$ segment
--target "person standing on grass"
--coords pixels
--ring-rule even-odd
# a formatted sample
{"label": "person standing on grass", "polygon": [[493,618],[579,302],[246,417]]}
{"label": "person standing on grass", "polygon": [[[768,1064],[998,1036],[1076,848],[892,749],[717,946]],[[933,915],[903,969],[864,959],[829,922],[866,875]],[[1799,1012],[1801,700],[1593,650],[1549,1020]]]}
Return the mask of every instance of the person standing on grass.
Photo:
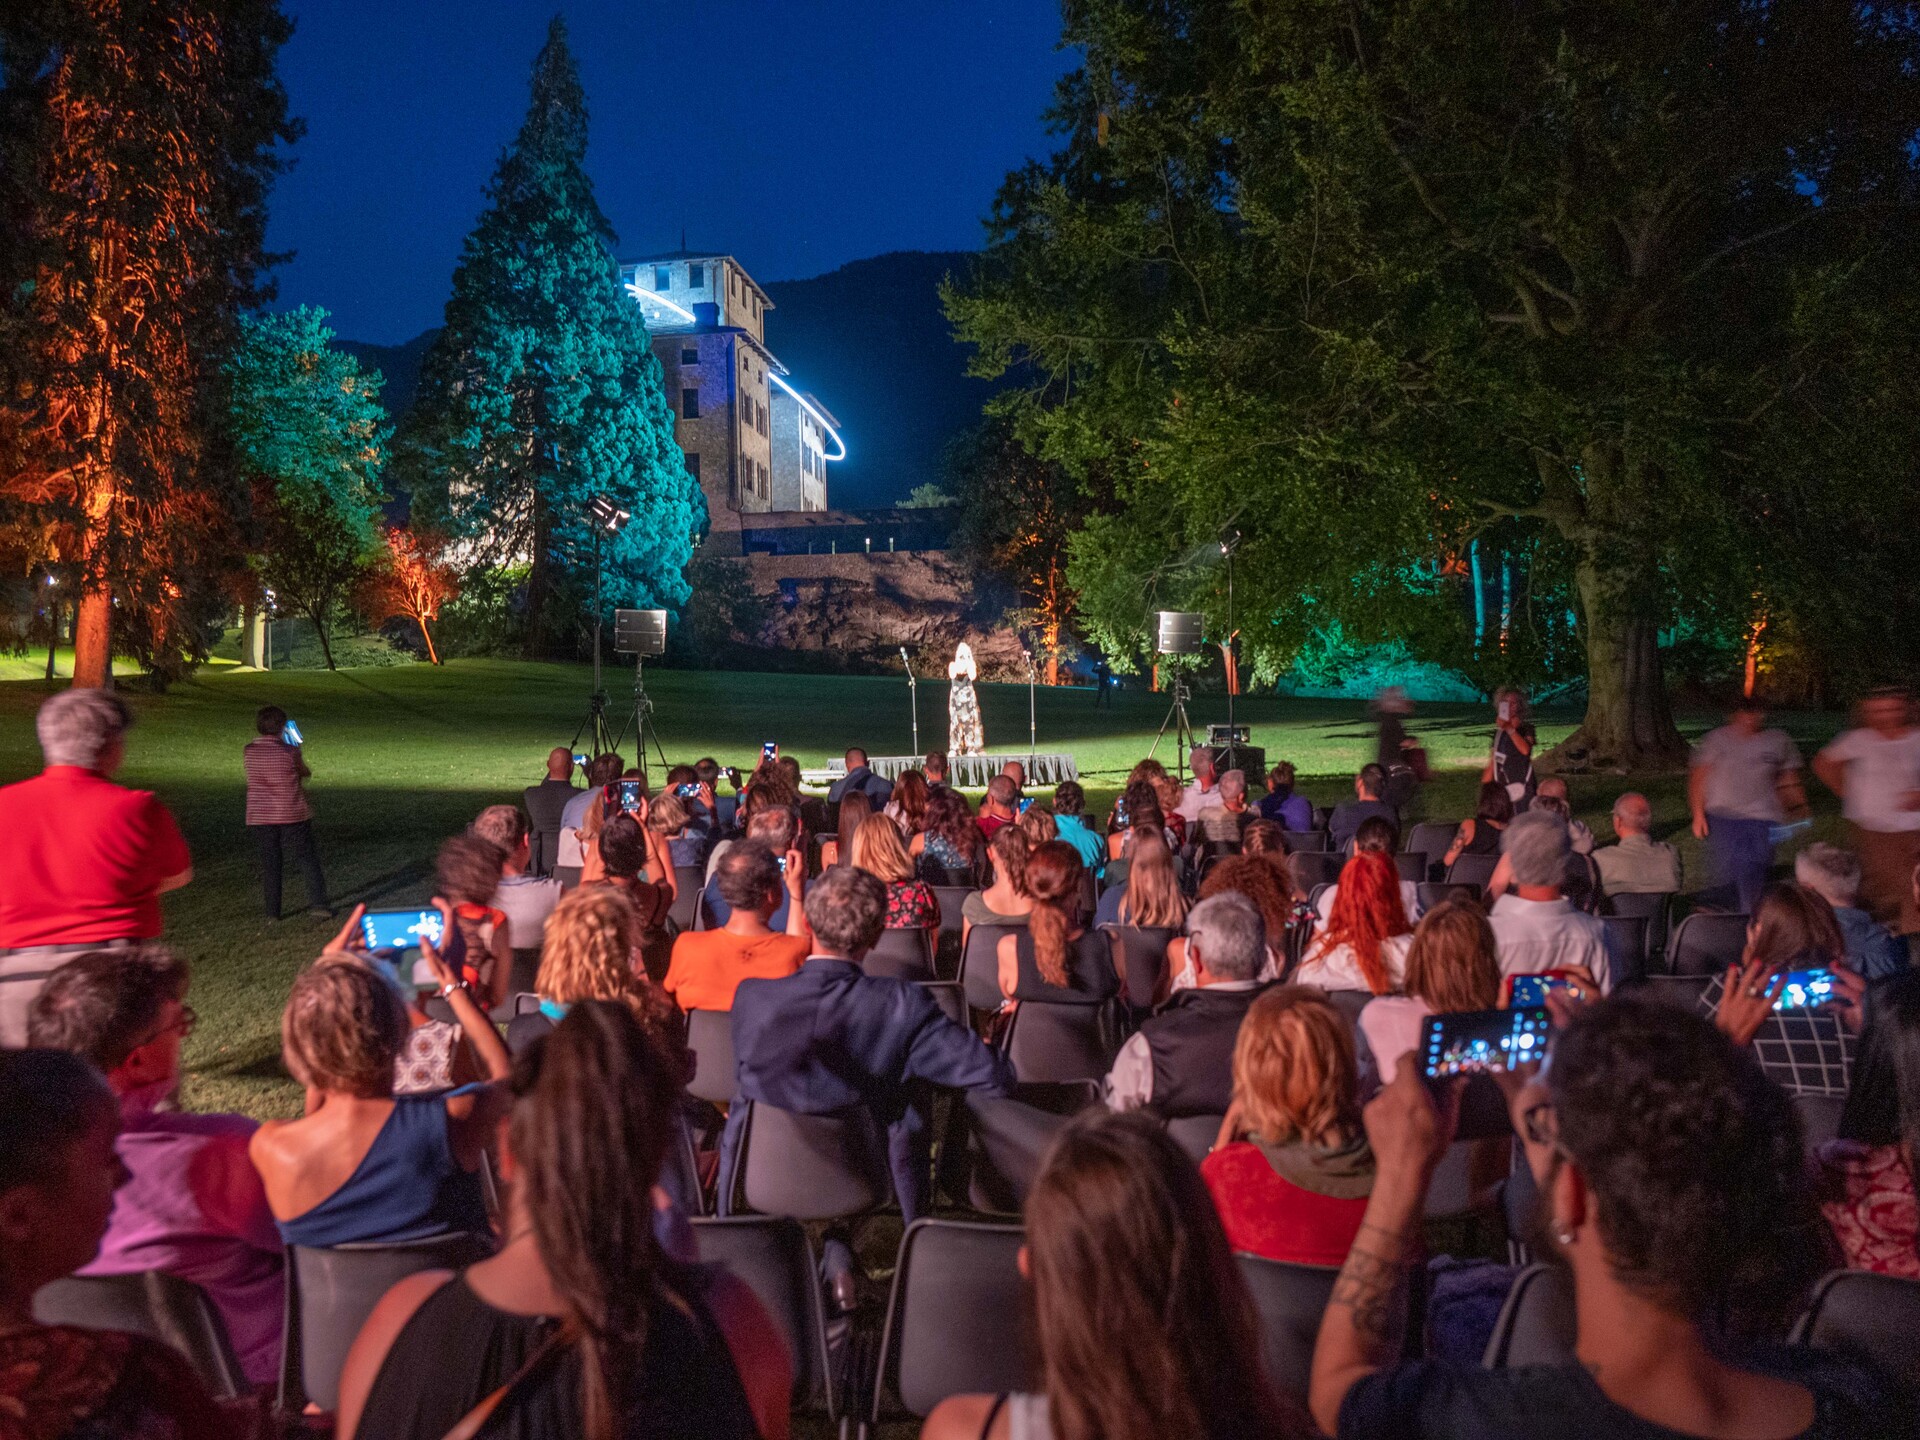
{"label": "person standing on grass", "polygon": [[261,706],[256,717],[256,736],[243,750],[246,784],[246,824],[254,839],[261,866],[267,919],[276,922],[281,918],[283,857],[290,854],[303,872],[310,915],[331,916],[323,873],[312,841],[311,814],[303,784],[311,775],[300,746],[287,737],[288,715],[279,706]]}
{"label": "person standing on grass", "polygon": [[1790,815],[1804,815],[1807,805],[1800,776],[1801,756],[1790,738],[1778,729],[1763,729],[1767,708],[1756,696],[1746,696],[1737,702],[1726,725],[1707,734],[1692,754],[1688,790],[1694,836],[1706,841],[1713,883],[1730,891],[1740,913],[1752,913],[1765,887],[1774,852],[1773,827]]}
{"label": "person standing on grass", "polygon": [[572,782],[574,759],[572,751],[564,746],[551,749],[546,762],[546,774],[542,781],[523,790],[523,801],[530,823],[530,855],[526,873],[538,877],[549,876],[557,863],[559,840],[566,806],[579,794]]}
{"label": "person standing on grass", "polygon": [[159,896],[188,884],[193,876],[190,853],[173,817],[153,794],[113,785],[110,778],[123,762],[131,714],[116,694],[100,689],[72,689],[52,696],[39,707],[35,729],[47,764],[41,775],[0,788],[0,995],[0,1048],[24,1045],[27,1010],[46,979],[64,959],[86,951],[122,947],[159,936],[163,924]]}
{"label": "person standing on grass", "polygon": [[1887,687],[1872,691],[1857,705],[1857,726],[1840,735],[1816,755],[1812,768],[1824,784],[1841,798],[1850,847],[1859,858],[1861,907],[1900,937],[1920,931],[1920,908],[1916,907],[1911,878],[1920,862],[1920,726],[1915,726],[1912,695],[1902,687]]}

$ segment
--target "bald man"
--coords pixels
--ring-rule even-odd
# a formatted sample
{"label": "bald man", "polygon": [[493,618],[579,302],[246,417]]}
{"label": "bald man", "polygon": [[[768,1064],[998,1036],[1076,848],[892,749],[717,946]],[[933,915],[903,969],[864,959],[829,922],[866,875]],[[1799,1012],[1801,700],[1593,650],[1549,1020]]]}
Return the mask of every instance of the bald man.
{"label": "bald man", "polygon": [[577,793],[572,783],[574,756],[567,747],[554,747],[547,757],[545,779],[523,791],[525,809],[530,821],[528,874],[542,876],[550,874],[556,861],[558,838],[565,806]]}

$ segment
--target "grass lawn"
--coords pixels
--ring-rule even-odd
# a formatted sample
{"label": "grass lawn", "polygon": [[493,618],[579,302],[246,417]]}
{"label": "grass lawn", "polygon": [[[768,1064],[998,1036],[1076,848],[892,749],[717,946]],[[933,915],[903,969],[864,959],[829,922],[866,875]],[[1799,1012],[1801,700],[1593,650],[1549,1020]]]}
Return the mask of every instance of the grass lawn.
{"label": "grass lawn", "polygon": [[[279,926],[265,923],[243,818],[242,750],[258,705],[278,702],[299,722],[306,737],[318,841],[335,904],[408,905],[429,896],[434,849],[488,804],[511,800],[541,776],[545,751],[576,733],[590,683],[587,667],[478,660],[446,665],[261,673],[230,666],[207,667],[163,696],[128,693],[139,718],[122,781],[158,792],[178,817],[192,846],[197,879],[166,900],[167,938],[195,967],[193,1001],[202,1021],[189,1045],[186,1101],[195,1108],[240,1110],[261,1116],[293,1113],[299,1098],[278,1062],[278,1018],[288,985],[334,927],[294,911]],[[647,681],[669,761],[691,761],[707,753],[747,768],[765,739],[812,767],[854,742],[877,754],[906,753],[911,741],[907,689],[896,679],[657,671]],[[1101,814],[1123,775],[1146,751],[1166,711],[1165,696],[1120,692],[1111,711],[1096,710],[1090,690],[1041,690],[1037,701],[1040,749],[1072,752]],[[1236,707],[1272,760],[1291,759],[1315,802],[1329,804],[1351,793],[1349,775],[1370,753],[1370,727],[1358,702],[1255,698]],[[1442,774],[1424,798],[1434,819],[1468,815],[1490,728],[1482,706],[1430,706],[1413,722]],[[0,684],[0,784],[22,778],[40,767],[31,714],[48,687],[25,675]],[[995,750],[1024,749],[1028,731],[1025,687],[981,686],[986,735]],[[1681,843],[1691,885],[1699,881],[1700,852],[1686,831],[1683,779],[1677,775],[1639,782],[1655,802],[1658,832]],[[1606,809],[1626,781],[1599,775],[1574,779],[1575,810],[1606,839]],[[945,744],[946,685],[928,682],[920,699],[921,739],[927,748]],[[1838,716],[1791,715],[1780,722],[1809,750],[1838,728]],[[1546,743],[1568,734],[1578,716],[1552,712],[1536,717]],[[1200,696],[1191,707],[1196,725],[1225,718],[1225,697]],[[1815,786],[1819,836],[1834,826],[1833,800]],[[1716,721],[1702,714],[1682,721],[1691,737]],[[626,699],[624,670],[608,676],[617,703]],[[303,901],[297,874],[288,876],[288,906]]]}

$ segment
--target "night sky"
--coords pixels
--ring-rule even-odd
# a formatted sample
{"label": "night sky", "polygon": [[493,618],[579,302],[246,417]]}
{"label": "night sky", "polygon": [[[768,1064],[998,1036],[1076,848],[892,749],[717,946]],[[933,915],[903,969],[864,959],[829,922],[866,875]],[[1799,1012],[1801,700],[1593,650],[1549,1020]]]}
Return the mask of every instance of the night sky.
{"label": "night sky", "polygon": [[[884,251],[977,249],[994,191],[1006,172],[1048,146],[1039,115],[1073,56],[1058,50],[1058,0],[706,0],[677,4],[577,0],[564,8],[591,109],[590,173],[626,256],[689,244],[734,254],[761,282],[812,276]],[[439,323],[452,267],[482,204],[481,189],[524,115],[530,64],[543,40],[551,6],[496,0],[287,0],[299,28],[281,58],[293,109],[309,125],[272,197],[270,243],[297,256],[277,271],[281,303],[323,305],[343,338],[395,344]]]}

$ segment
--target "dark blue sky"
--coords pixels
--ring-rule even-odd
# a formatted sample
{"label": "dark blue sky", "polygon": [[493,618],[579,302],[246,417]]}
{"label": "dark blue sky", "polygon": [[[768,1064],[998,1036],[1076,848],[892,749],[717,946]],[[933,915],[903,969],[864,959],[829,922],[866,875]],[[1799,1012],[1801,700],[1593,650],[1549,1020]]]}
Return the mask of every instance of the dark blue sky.
{"label": "dark blue sky", "polygon": [[[678,246],[683,226],[692,245],[733,253],[761,281],[808,277],[890,249],[974,249],[996,185],[1023,158],[1047,148],[1039,116],[1072,56],[1055,48],[1061,24],[1056,0],[682,0],[577,0],[563,7],[588,95],[592,124],[588,162],[600,202],[620,235],[622,255]],[[524,114],[529,68],[555,6],[507,0],[287,0],[299,26],[281,61],[293,108],[309,125],[273,195],[270,243],[297,256],[277,272],[281,303],[324,305],[341,337],[395,344],[439,322],[453,263],[481,205],[481,189]]]}

